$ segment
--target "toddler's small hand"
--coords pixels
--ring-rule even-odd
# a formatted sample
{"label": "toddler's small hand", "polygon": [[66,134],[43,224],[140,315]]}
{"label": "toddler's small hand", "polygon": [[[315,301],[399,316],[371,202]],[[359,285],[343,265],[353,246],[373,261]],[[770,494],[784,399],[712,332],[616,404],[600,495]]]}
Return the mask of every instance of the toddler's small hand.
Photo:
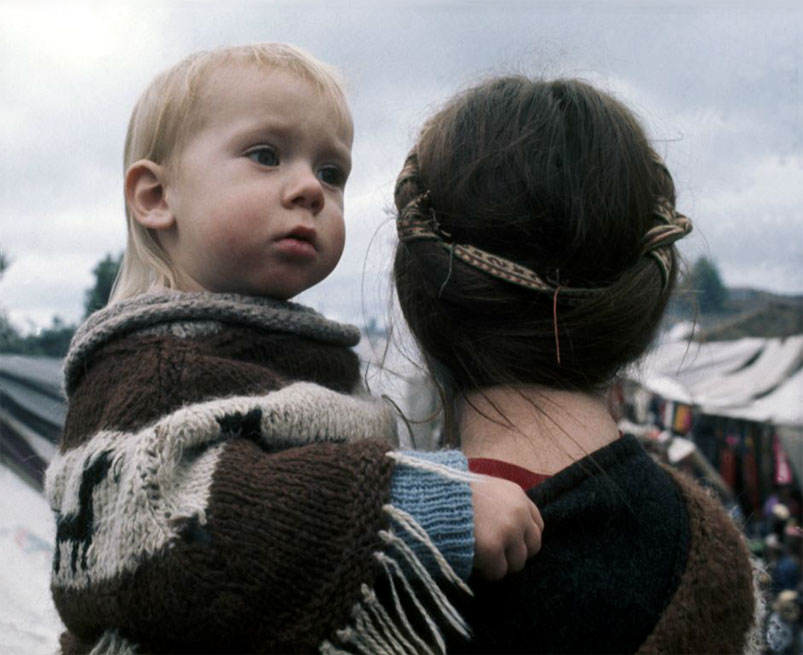
{"label": "toddler's small hand", "polygon": [[474,570],[485,580],[497,580],[512,572],[520,571],[524,567],[526,560],[540,550],[542,533],[544,525],[539,510],[518,485],[510,481],[482,475],[480,479],[471,483],[474,513],[475,543]]}

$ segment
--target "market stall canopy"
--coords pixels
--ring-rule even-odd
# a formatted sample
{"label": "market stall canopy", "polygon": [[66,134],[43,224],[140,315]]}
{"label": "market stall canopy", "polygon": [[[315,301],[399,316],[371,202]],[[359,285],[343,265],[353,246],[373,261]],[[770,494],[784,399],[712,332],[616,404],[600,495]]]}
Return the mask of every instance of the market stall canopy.
{"label": "market stall canopy", "polygon": [[[743,407],[752,409],[753,404],[767,395],[787,384],[800,368],[803,361],[803,335],[782,339],[768,339],[756,358],[740,369],[726,374],[718,373],[692,386],[692,392],[701,406],[714,408]],[[798,395],[798,405],[802,401]]]}
{"label": "market stall canopy", "polygon": [[645,382],[655,376],[663,376],[671,378],[683,387],[689,389],[715,375],[723,375],[739,370],[759,354],[766,344],[766,339],[749,337],[731,341],[701,343],[684,340],[666,342],[651,350],[634,371],[636,378]]}
{"label": "market stall canopy", "polygon": [[[727,416],[733,416],[762,423],[772,423],[776,425],[803,426],[803,369],[798,369],[798,371],[769,393],[754,400],[746,405],[722,409],[721,414]],[[703,411],[712,410],[707,413],[714,413],[716,406],[703,405]]]}
{"label": "market stall canopy", "polygon": [[778,425],[803,426],[803,334],[786,338],[744,338],[729,342],[725,341],[707,343],[671,342],[660,344],[627,376],[648,390],[666,399],[697,406],[706,414],[725,416]]}

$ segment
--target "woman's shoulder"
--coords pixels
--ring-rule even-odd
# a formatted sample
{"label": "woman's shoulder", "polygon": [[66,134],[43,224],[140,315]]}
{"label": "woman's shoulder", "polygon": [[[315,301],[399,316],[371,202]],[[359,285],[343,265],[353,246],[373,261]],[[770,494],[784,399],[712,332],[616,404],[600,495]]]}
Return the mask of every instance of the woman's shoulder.
{"label": "woman's shoulder", "polygon": [[[545,523],[542,550],[519,575],[511,575],[498,584],[476,584],[477,598],[470,610],[478,652],[496,642],[501,652],[525,649],[534,652],[635,652],[650,638],[662,647],[672,637],[694,637],[712,627],[702,620],[694,630],[665,615],[667,609],[683,607],[677,601],[681,590],[687,602],[705,603],[706,593],[719,589],[714,601],[746,605],[743,572],[735,575],[725,569],[709,570],[705,582],[693,568],[695,562],[704,565],[706,555],[717,547],[714,539],[701,540],[695,529],[712,521],[729,543],[728,554],[739,552],[740,536],[726,513],[692,483],[663,469],[643,449],[635,438],[627,435],[550,478],[529,493],[540,507]],[[738,592],[736,600],[725,598],[727,589]],[[733,565],[749,570],[746,554],[740,567],[736,558]],[[699,604],[699,610],[710,609],[710,605]],[[701,650],[696,646],[676,651]]]}

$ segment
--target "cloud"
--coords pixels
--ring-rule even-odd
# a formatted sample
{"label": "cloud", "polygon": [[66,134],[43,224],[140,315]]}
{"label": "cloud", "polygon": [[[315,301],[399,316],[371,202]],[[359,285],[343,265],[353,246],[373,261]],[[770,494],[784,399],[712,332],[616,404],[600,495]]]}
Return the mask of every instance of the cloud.
{"label": "cloud", "polygon": [[609,89],[636,110],[676,177],[680,208],[694,218],[697,229],[683,249],[715,257],[729,284],[751,283],[783,291],[803,292],[803,267],[799,249],[801,192],[795,180],[803,153],[803,130],[799,115],[803,94],[799,41],[803,28],[803,8],[792,2],[636,2],[399,2],[389,3],[273,2],[223,2],[167,3],[0,3],[0,189],[0,243],[16,260],[0,285],[0,303],[15,317],[47,325],[53,312],[77,317],[94,262],[124,246],[121,182],[122,144],[129,113],[138,95],[154,74],[196,49],[271,39],[296,43],[343,70],[348,81],[356,126],[354,169],[347,192],[348,243],[342,264],[311,300],[335,314],[352,315],[365,267],[368,286],[380,288],[386,280],[394,229],[385,225],[394,179],[421,123],[450,95],[489,75],[506,72],[579,76]]}
{"label": "cloud", "polygon": [[92,254],[64,253],[55,256],[45,255],[30,255],[14,260],[0,282],[3,301],[14,324],[24,330],[34,326],[40,327],[50,325],[53,316],[58,315],[69,322],[79,320],[83,308],[82,303],[83,299],[82,290],[90,287],[93,281],[91,270],[97,262]]}
{"label": "cloud", "polygon": [[726,280],[733,285],[769,288],[788,293],[799,293],[801,289],[801,272],[803,268],[803,215],[800,210],[800,181],[803,177],[803,157],[790,157],[766,156],[756,160],[742,161],[730,167],[728,180],[712,186],[708,192],[697,199],[695,213],[702,228],[703,244],[698,238],[691,252],[696,256],[703,255],[712,256],[717,261]]}

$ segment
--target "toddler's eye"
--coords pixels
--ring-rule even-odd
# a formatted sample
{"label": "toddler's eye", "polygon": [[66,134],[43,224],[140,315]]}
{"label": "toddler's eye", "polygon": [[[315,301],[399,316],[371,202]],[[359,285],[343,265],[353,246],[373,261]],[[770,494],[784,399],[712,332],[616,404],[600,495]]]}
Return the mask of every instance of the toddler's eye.
{"label": "toddler's eye", "polygon": [[271,167],[279,165],[279,159],[277,154],[274,149],[266,146],[262,146],[252,149],[246,153],[247,157],[253,161],[263,166]]}
{"label": "toddler's eye", "polygon": [[345,187],[346,177],[343,171],[338,166],[325,166],[318,171],[317,176],[323,183],[332,186],[341,188]]}

